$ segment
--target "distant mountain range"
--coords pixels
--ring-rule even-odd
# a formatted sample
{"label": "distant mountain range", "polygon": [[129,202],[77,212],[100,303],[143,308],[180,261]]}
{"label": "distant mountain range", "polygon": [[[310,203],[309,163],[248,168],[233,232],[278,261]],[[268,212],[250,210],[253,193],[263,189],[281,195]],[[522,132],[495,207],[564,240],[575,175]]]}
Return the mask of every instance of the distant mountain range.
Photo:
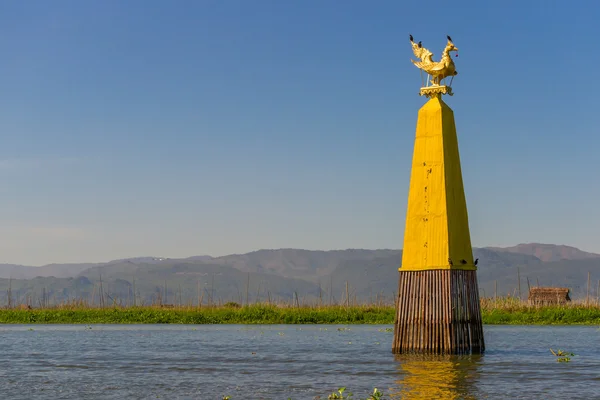
{"label": "distant mountain range", "polygon": [[525,244],[520,244],[516,246],[504,248],[494,247],[487,247],[488,249],[498,251],[530,255],[534,256],[545,262],[556,262],[564,260],[579,260],[596,258],[600,257],[600,255],[583,251],[570,246],[534,243],[529,243]]}
{"label": "distant mountain range", "polygon": [[[6,264],[0,264],[0,304],[7,305],[10,286],[10,304],[28,303],[35,306],[83,299],[95,303],[147,304],[152,303],[175,304],[182,303],[203,304],[233,301],[240,303],[259,301],[312,302],[345,302],[347,284],[350,301],[393,301],[397,289],[398,271],[403,251],[387,249],[373,250],[357,249],[322,251],[294,249],[261,250],[245,254],[218,257],[200,256],[178,259],[155,257],[143,257],[115,260],[105,263],[51,264],[40,267]],[[520,281],[521,296],[526,298],[528,285],[571,287],[573,298],[585,296],[588,271],[591,275],[592,296],[596,296],[600,274],[600,254],[589,253],[570,246],[532,243],[505,248],[491,247],[473,249],[475,257],[479,258],[478,277],[482,296],[505,295],[518,295]]]}

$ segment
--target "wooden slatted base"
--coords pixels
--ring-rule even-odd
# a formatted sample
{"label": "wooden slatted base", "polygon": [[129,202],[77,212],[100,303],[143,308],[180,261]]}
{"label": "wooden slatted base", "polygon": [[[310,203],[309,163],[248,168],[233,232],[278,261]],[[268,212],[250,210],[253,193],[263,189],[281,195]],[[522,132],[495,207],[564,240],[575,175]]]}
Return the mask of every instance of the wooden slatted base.
{"label": "wooden slatted base", "polygon": [[476,271],[462,270],[426,270],[424,271],[400,271],[399,286],[393,344],[392,349],[393,353],[407,353],[414,352],[423,353],[460,354],[481,353],[485,350]]}

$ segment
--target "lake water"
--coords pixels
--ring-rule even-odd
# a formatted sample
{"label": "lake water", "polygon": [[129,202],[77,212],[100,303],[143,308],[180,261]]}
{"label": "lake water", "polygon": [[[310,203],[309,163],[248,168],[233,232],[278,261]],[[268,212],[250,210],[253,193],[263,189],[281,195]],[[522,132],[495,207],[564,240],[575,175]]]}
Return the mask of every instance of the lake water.
{"label": "lake water", "polygon": [[[355,393],[355,398],[365,398],[376,387],[398,399],[540,399],[600,399],[600,332],[597,327],[545,327],[485,326],[486,352],[483,356],[461,357],[441,357],[395,356],[390,352],[393,333],[384,331],[391,326],[293,325],[246,326],[240,325],[94,325],[90,327],[81,325],[0,325],[0,396],[4,399],[157,399],[222,399],[225,394],[233,399],[312,399],[320,395],[322,399],[342,385]],[[558,363],[548,348],[568,350],[576,354],[569,363]]]}

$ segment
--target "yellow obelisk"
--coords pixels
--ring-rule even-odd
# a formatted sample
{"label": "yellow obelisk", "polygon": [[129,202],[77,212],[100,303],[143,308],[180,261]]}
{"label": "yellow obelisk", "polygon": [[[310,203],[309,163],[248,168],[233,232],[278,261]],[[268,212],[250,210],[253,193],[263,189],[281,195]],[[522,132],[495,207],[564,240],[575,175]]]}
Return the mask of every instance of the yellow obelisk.
{"label": "yellow obelisk", "polygon": [[430,99],[419,111],[417,124],[406,219],[402,264],[399,270],[400,276],[393,348],[394,353],[412,352],[461,353],[482,352],[484,346],[475,262],[473,258],[456,131],[453,111],[441,100],[444,94],[452,95],[451,87],[442,84],[445,77],[457,75],[449,52],[458,50],[448,36],[448,43],[439,62],[434,62],[429,51],[413,41],[411,36],[414,54],[422,61],[413,63],[431,77],[431,84],[421,88],[420,94]]}
{"label": "yellow obelisk", "polygon": [[433,97],[419,110],[415,141],[406,220],[402,264],[402,270],[409,271],[456,268],[474,270],[466,204],[463,186],[456,131],[453,112],[439,96]]}

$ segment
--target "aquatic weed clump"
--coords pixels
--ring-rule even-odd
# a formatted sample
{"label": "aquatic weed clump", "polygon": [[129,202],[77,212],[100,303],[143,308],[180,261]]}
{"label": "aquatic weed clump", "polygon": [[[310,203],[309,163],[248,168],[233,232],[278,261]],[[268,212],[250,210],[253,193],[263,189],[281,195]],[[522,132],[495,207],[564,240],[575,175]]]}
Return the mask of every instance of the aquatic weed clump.
{"label": "aquatic weed clump", "polygon": [[557,362],[569,362],[571,361],[571,357],[575,356],[575,354],[570,352],[566,352],[561,350],[560,349],[555,352],[550,347],[550,351],[556,358],[557,356]]}
{"label": "aquatic weed clump", "polygon": [[[328,395],[327,400],[344,400],[355,399],[353,392],[346,392],[346,387],[342,387]],[[376,388],[374,388],[373,392],[366,398],[360,397],[355,400],[385,400],[384,393]],[[224,400],[234,400],[230,396],[226,395],[221,398]],[[321,396],[316,396],[315,399],[321,399]],[[292,400],[292,398],[288,396],[287,400]]]}

